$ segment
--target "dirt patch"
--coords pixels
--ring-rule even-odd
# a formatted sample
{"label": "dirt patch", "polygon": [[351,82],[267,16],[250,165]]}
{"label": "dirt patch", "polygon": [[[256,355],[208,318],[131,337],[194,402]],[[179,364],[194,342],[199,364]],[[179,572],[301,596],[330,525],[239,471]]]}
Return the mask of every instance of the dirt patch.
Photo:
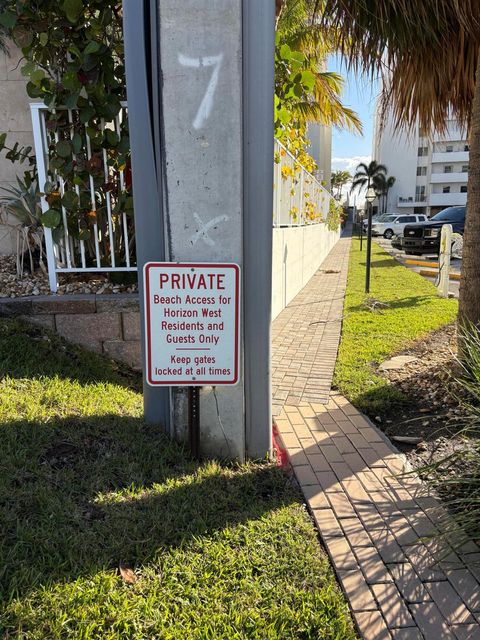
{"label": "dirt patch", "polygon": [[[409,346],[397,356],[408,356],[412,358],[399,367],[383,369],[379,367],[377,373],[390,381],[406,398],[405,404],[399,411],[398,407],[386,408],[381,416],[372,416],[378,425],[395,443],[397,447],[406,454],[413,466],[418,467],[441,459],[455,451],[470,446],[460,433],[466,424],[468,418],[461,406],[461,401],[466,395],[457,380],[462,371],[456,359],[457,351],[457,338],[455,326],[451,325],[434,332],[424,339]],[[394,436],[419,438],[420,442],[413,445],[395,441]]]}

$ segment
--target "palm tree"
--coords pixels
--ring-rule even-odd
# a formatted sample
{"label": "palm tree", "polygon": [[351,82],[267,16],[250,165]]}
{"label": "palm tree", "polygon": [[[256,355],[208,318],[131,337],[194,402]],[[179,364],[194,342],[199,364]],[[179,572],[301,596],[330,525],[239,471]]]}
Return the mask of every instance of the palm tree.
{"label": "palm tree", "polygon": [[332,125],[361,133],[362,129],[361,121],[356,113],[342,103],[341,96],[344,86],[344,78],[339,74],[325,70],[325,61],[328,55],[335,52],[335,35],[323,26],[312,22],[312,14],[313,3],[309,0],[277,0],[276,4],[277,8],[277,48],[286,43],[293,51],[300,51],[305,57],[305,64],[301,71],[308,69],[314,76],[314,85],[308,99],[300,99],[295,101],[292,107],[292,116],[294,121],[304,124],[315,122],[328,126]]}
{"label": "palm tree", "polygon": [[378,212],[383,213],[383,202],[385,194],[387,187],[387,179],[385,173],[379,173],[376,177],[373,186],[378,202]]}
{"label": "palm tree", "polygon": [[388,206],[388,195],[390,190],[394,185],[397,179],[393,176],[389,176],[386,180],[384,194],[384,205],[383,210],[384,214],[387,210]]}
{"label": "palm tree", "polygon": [[342,190],[345,185],[349,183],[352,179],[351,175],[348,171],[342,170],[333,171],[331,175],[331,182],[332,190],[336,188],[336,193],[335,195],[336,199],[340,199]]}
{"label": "palm tree", "polygon": [[387,167],[372,160],[369,164],[361,163],[357,166],[355,175],[353,177],[350,193],[359,190],[359,191],[364,189],[368,192],[369,188],[373,188],[377,193],[383,190],[385,182],[385,175],[387,172]]}
{"label": "palm tree", "polygon": [[453,116],[469,130],[470,156],[467,211],[464,235],[463,260],[460,290],[459,319],[480,326],[480,253],[478,246],[480,231],[480,2],[475,0],[378,0],[373,5],[362,0],[312,0],[315,22],[337,32],[337,46],[347,57],[351,66],[364,70],[371,74],[380,73],[383,77],[383,107],[392,109],[397,126],[415,127],[418,121],[425,130],[445,131],[449,119]]}

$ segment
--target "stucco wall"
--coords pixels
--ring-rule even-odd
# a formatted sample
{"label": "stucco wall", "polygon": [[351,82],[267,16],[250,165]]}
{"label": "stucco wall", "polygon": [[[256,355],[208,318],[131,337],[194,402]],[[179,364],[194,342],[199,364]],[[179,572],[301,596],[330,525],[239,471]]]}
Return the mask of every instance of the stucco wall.
{"label": "stucco wall", "polygon": [[272,289],[272,320],[277,316],[306,284],[316,271],[340,237],[340,231],[330,231],[325,224],[320,224],[301,227],[279,228],[273,228]]}
{"label": "stucco wall", "polygon": [[[0,51],[0,133],[7,132],[7,145],[12,146],[16,141],[21,145],[33,145],[33,139],[29,105],[29,99],[25,90],[26,83],[20,71],[22,65],[20,51],[9,44],[9,56]],[[16,175],[23,176],[23,165],[10,163],[2,153],[0,159],[0,188],[16,182]],[[0,254],[11,254],[15,249],[16,236],[9,227],[0,223]],[[9,221],[15,223],[15,219]],[[4,194],[0,191],[0,196]]]}

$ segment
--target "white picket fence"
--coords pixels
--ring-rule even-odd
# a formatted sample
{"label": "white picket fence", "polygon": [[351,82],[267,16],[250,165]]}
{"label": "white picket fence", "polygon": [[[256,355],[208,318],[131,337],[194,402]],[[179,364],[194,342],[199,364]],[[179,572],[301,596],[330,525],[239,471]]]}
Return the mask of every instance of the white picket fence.
{"label": "white picket fence", "polygon": [[[125,190],[125,171],[110,166],[106,148],[93,154],[90,137],[86,125],[80,122],[78,111],[74,109],[57,110],[55,114],[63,118],[63,127],[49,128],[47,120],[48,109],[42,104],[31,104],[31,112],[40,191],[48,181],[58,186],[60,198],[70,189],[80,198],[80,187],[67,184],[60,174],[49,167],[48,156],[49,147],[59,142],[60,136],[72,140],[75,133],[81,137],[81,150],[77,157],[73,150],[69,160],[74,161],[90,162],[94,154],[101,182],[109,188],[102,188],[91,174],[89,178],[87,224],[84,215],[72,220],[72,214],[61,205],[61,225],[56,229],[45,228],[45,237],[50,289],[56,292],[59,273],[113,272],[136,271],[133,220],[128,217],[126,211],[118,210],[118,198]],[[126,104],[113,121],[100,120],[99,130],[110,129],[119,134],[126,117]],[[41,208],[44,213],[51,209],[47,195],[41,197]]]}
{"label": "white picket fence", "polygon": [[325,222],[328,218],[331,195],[313,175],[306,170],[280,142],[276,139],[275,144],[274,184],[273,227],[295,227]]}
{"label": "white picket fence", "polygon": [[[101,164],[99,168],[101,179],[96,181],[90,174],[88,194],[90,223],[85,224],[85,211],[76,218],[61,205],[61,224],[54,230],[45,227],[45,237],[50,289],[55,292],[58,286],[58,273],[121,272],[136,271],[134,226],[132,218],[118,207],[119,196],[125,192],[125,171],[112,168],[106,150],[95,152],[95,160]],[[328,217],[331,195],[312,174],[308,172],[280,142],[275,141],[273,228],[296,227],[325,223]],[[80,186],[67,184],[60,174],[49,166],[48,156],[49,149],[61,139],[73,140],[75,133],[81,137],[81,149],[77,158],[72,149],[70,161],[87,163],[92,160],[92,147],[87,125],[81,123],[76,109],[61,109],[56,111],[56,115],[62,117],[63,127],[48,127],[48,115],[52,113],[42,104],[31,104],[31,111],[40,190],[48,181],[57,186],[62,199],[68,190],[74,190],[80,198]],[[124,103],[118,116],[112,121],[100,120],[99,130],[111,129],[118,134],[127,117],[127,107]],[[44,213],[50,209],[47,194],[41,197],[41,206]],[[101,183],[110,185],[108,189],[103,189]]]}

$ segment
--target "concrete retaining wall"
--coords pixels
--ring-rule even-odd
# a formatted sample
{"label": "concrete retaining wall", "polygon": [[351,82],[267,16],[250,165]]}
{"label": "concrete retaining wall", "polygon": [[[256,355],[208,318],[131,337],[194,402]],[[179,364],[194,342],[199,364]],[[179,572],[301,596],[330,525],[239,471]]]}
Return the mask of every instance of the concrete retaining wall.
{"label": "concrete retaining wall", "polygon": [[272,305],[272,320],[278,315],[307,283],[316,271],[340,237],[340,231],[330,231],[325,223],[301,227],[273,228],[273,260]]}
{"label": "concrete retaining wall", "polygon": [[[55,331],[68,340],[94,352],[102,353],[137,370],[141,370],[141,346],[139,300],[136,294],[35,296],[17,298],[0,298],[0,316],[17,317],[36,323]],[[274,319],[308,282],[338,240],[341,233],[329,231],[325,224],[303,227],[273,229],[273,293],[272,315]]]}
{"label": "concrete retaining wall", "polygon": [[34,296],[13,299],[0,297],[0,316],[19,317],[43,326],[55,331],[69,341],[78,344],[91,351],[104,354],[137,370],[141,369],[140,317],[138,296],[134,294],[107,295]]}

